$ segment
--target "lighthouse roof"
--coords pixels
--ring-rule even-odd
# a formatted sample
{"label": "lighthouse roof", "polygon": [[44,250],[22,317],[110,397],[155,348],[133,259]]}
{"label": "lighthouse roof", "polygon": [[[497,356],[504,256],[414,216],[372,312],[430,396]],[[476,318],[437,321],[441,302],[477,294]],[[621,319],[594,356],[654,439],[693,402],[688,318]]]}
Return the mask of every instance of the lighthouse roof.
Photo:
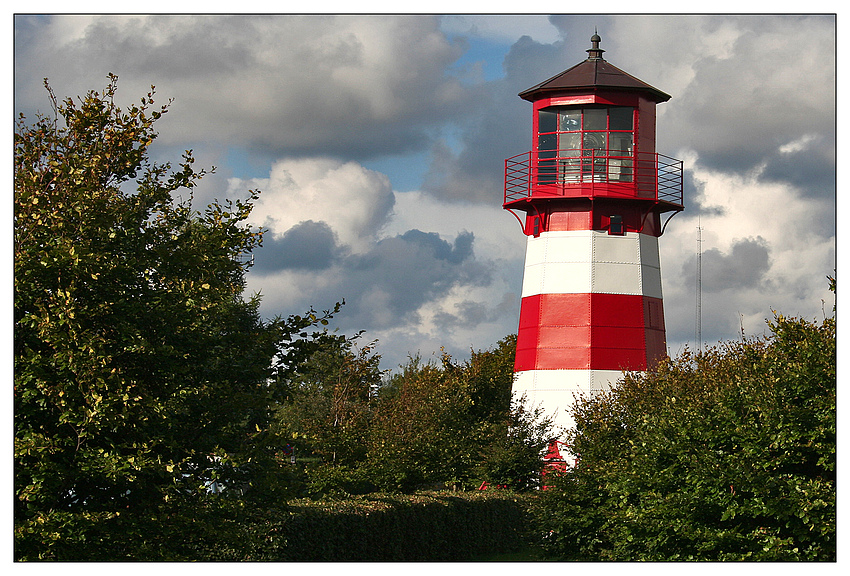
{"label": "lighthouse roof", "polygon": [[672,97],[614,66],[602,58],[603,50],[599,48],[600,37],[595,33],[591,39],[592,47],[587,50],[589,57],[584,61],[518,94],[527,101],[533,101],[550,96],[580,92],[593,92],[601,89],[618,91],[643,92],[652,100],[658,103],[667,101]]}

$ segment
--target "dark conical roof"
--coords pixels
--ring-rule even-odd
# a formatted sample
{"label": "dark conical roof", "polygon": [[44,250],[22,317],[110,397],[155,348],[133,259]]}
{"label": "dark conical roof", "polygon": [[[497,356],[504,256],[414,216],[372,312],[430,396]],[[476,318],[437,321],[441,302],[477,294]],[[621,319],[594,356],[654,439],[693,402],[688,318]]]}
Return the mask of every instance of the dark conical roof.
{"label": "dark conical roof", "polygon": [[534,101],[544,97],[586,91],[592,92],[601,89],[623,91],[637,91],[645,93],[648,97],[657,103],[669,100],[671,96],[659,90],[612,65],[601,57],[603,51],[598,46],[601,39],[597,33],[591,38],[592,48],[587,51],[589,55],[588,59],[549,79],[520,93],[520,97],[529,101]]}

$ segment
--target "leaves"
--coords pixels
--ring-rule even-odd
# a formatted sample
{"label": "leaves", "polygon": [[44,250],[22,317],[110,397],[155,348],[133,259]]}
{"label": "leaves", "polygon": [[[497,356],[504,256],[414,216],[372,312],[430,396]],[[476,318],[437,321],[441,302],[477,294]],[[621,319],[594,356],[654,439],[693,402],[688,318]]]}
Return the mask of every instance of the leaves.
{"label": "leaves", "polygon": [[[367,435],[376,391],[381,381],[380,356],[374,353],[374,343],[359,345],[359,334],[351,338],[324,332],[310,341],[318,347],[300,367],[297,374],[287,381],[288,397],[279,405],[275,415],[276,424],[285,442],[293,442],[303,454],[312,453],[332,464],[355,464],[365,456]],[[309,314],[308,319],[315,323],[319,320],[314,314]]]}
{"label": "leaves", "polygon": [[461,488],[477,487],[484,480],[501,485],[508,484],[517,489],[527,488],[540,469],[540,449],[547,442],[551,424],[538,413],[524,413],[520,403],[511,403],[515,336],[501,340],[493,350],[473,352],[469,361],[457,365],[447,353],[442,356],[442,365],[422,364],[414,357],[381,391],[369,442],[368,464],[373,471],[375,483],[386,489],[409,490],[421,485],[447,484]]}
{"label": "leaves", "polygon": [[[373,346],[325,330],[343,302],[325,310],[262,321],[259,296],[243,296],[250,252],[262,246],[262,232],[245,225],[259,192],[249,190],[244,199],[217,201],[199,210],[193,206],[193,191],[205,174],[187,150],[177,164],[151,162],[148,150],[157,137],[153,126],[168,110],[168,104],[154,108],[154,88],[135,105],[123,110],[114,104],[118,78],[111,75],[105,90],[59,101],[45,82],[53,114],[17,120],[15,133],[14,284],[14,446],[16,557],[29,559],[76,558],[93,551],[90,542],[129,538],[133,546],[114,553],[134,559],[139,549],[156,550],[165,558],[182,545],[174,537],[159,541],[154,526],[192,527],[200,539],[217,532],[218,511],[250,505],[255,508],[290,497],[302,482],[300,469],[279,458],[290,441],[327,461],[307,478],[316,491],[413,488],[424,482],[474,486],[483,478],[523,485],[535,468],[543,431],[533,415],[510,409],[515,339],[507,338],[491,351],[473,353],[469,362],[456,363],[446,354],[440,366],[412,364],[400,377],[384,383]],[[213,512],[197,523],[192,511],[207,508]]]}
{"label": "leaves", "polygon": [[251,190],[245,200],[215,202],[199,212],[192,207],[192,190],[207,172],[195,169],[190,150],[176,167],[151,162],[147,153],[156,136],[153,125],[169,109],[167,104],[155,110],[153,89],[136,105],[122,111],[113,103],[118,78],[111,75],[106,89],[59,102],[46,84],[54,115],[37,117],[31,124],[21,115],[15,129],[14,289],[15,353],[15,521],[58,510],[114,510],[155,505],[175,492],[208,484],[211,478],[245,483],[244,463],[268,462],[275,447],[254,444],[258,429],[267,428],[281,361],[296,366],[305,361],[308,338],[294,337],[330,317],[334,312],[261,322],[258,297],[244,299],[246,255],[261,245],[262,233],[245,225],[258,193]]}
{"label": "leaves", "polygon": [[827,318],[820,325],[779,315],[769,323],[771,338],[728,343],[695,356],[687,352],[644,375],[629,375],[606,395],[582,400],[575,411],[577,425],[570,443],[580,458],[579,466],[560,480],[557,490],[547,492],[538,516],[548,535],[544,545],[553,556],[581,560],[770,560],[835,560],[835,437],[836,424],[835,319]]}

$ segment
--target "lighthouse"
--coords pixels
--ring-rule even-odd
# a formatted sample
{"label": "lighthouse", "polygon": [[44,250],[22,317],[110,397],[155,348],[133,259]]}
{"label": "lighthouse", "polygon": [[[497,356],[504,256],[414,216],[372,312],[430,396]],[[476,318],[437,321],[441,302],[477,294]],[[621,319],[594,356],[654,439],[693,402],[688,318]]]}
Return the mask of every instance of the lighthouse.
{"label": "lighthouse", "polygon": [[505,160],[504,208],[517,216],[527,241],[517,342],[513,391],[554,418],[556,427],[566,429],[574,425],[570,410],[577,395],[592,395],[608,389],[627,371],[645,371],[667,354],[658,241],[671,217],[683,210],[682,161],[656,153],[656,106],[671,97],[605,61],[600,36],[594,33],[586,60],[518,94],[533,105],[531,150]]}

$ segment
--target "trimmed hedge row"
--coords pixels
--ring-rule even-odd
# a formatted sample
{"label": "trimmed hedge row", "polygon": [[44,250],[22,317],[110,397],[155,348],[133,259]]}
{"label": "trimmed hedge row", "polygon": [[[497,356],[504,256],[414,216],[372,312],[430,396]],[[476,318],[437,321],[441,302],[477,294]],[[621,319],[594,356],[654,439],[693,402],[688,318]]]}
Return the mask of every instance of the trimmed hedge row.
{"label": "trimmed hedge row", "polygon": [[523,530],[528,525],[527,502],[515,494],[474,494],[468,495],[420,494],[412,496],[374,497],[320,504],[309,502],[294,506],[290,518],[273,527],[268,535],[285,532],[285,545],[268,550],[264,559],[302,561],[462,561],[479,555],[498,552],[510,552],[522,548],[525,543]]}
{"label": "trimmed hedge row", "polygon": [[241,502],[208,502],[145,515],[63,514],[29,524],[29,530],[16,530],[15,559],[20,560],[98,561],[254,561],[336,562],[463,561],[478,556],[516,551],[527,546],[526,531],[530,524],[529,507],[531,495],[515,494],[505,491],[489,491],[482,493],[423,493],[412,495],[372,495],[342,500],[313,501],[305,500],[291,501],[280,507],[260,509]]}

